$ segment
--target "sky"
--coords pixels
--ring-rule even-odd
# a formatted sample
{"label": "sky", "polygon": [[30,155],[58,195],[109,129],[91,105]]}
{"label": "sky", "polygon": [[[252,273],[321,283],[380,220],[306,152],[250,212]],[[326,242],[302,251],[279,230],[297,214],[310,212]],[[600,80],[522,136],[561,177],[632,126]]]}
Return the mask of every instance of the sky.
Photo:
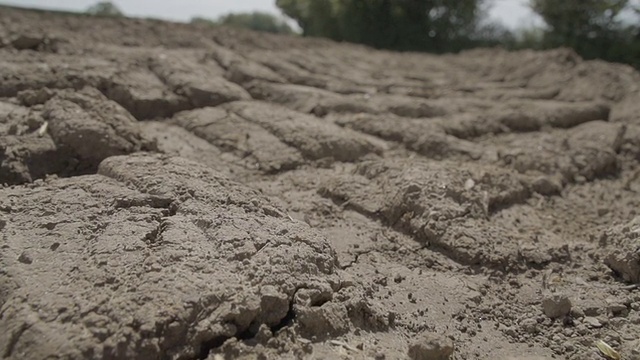
{"label": "sky", "polygon": [[[231,12],[260,11],[279,13],[278,9],[275,5],[275,0],[112,0],[127,16],[144,17],[150,17],[178,21],[187,21],[196,16],[208,18],[216,18],[220,15]],[[501,21],[508,27],[513,29],[522,26],[528,27],[539,23],[539,19],[534,16],[527,6],[527,0],[490,0],[493,4],[491,12],[492,17]],[[0,0],[0,4],[14,5],[18,6],[75,11],[84,11],[99,0]]]}

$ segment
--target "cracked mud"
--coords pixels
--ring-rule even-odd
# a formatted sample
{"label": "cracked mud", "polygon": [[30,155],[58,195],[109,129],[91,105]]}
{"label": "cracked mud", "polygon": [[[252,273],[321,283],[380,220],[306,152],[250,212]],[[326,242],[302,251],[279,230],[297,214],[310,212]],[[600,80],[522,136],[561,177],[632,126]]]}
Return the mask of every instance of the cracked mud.
{"label": "cracked mud", "polygon": [[474,50],[455,55],[398,54],[327,41],[136,19],[100,19],[1,7],[0,20],[0,344],[2,359],[272,359],[599,359],[595,342],[602,339],[628,359],[640,359],[640,166],[640,74],[627,66],[583,60],[568,50],[506,52],[498,50]]}

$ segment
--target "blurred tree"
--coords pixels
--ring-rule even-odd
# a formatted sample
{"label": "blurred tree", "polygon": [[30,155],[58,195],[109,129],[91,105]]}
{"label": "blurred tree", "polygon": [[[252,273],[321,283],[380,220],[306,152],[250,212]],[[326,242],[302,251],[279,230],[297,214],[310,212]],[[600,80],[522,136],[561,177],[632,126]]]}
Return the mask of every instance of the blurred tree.
{"label": "blurred tree", "polygon": [[516,30],[514,34],[515,42],[511,48],[516,49],[531,49],[540,50],[544,48],[544,38],[545,30],[540,27],[530,27],[524,28],[524,27]]}
{"label": "blurred tree", "polygon": [[506,27],[501,23],[491,21],[480,24],[477,29],[471,37],[474,45],[484,47],[493,47],[497,46],[509,49],[516,48],[519,41],[519,34],[515,33]]}
{"label": "blurred tree", "polygon": [[628,4],[628,0],[583,0],[577,1],[531,0],[531,8],[542,17],[549,28],[545,35],[544,40],[548,46],[570,46],[577,50],[581,48],[587,50],[585,46],[593,47],[593,40],[604,37],[609,33],[616,30],[618,25],[617,16]]}
{"label": "blurred tree", "polygon": [[250,29],[256,31],[290,34],[294,33],[291,27],[283,20],[272,14],[261,12],[254,12],[250,13],[233,13],[221,16],[216,20],[212,20],[200,17],[196,17],[192,18],[191,23],[196,23],[210,25],[225,25]]}
{"label": "blurred tree", "polygon": [[220,17],[217,22],[220,24],[246,28],[257,31],[276,33],[285,33],[289,34],[293,32],[292,28],[283,20],[271,14],[263,12],[254,12],[250,13],[233,13],[226,15]]}
{"label": "blurred tree", "polygon": [[191,24],[193,24],[208,25],[213,26],[218,25],[218,23],[214,20],[202,17],[193,17],[190,21]]}
{"label": "blurred tree", "polygon": [[109,1],[101,1],[89,7],[86,12],[91,15],[97,16],[110,17],[124,17],[123,13],[116,5]]}
{"label": "blurred tree", "polygon": [[375,47],[399,50],[417,50],[437,52],[457,51],[474,45],[473,34],[478,29],[479,21],[484,14],[483,9],[484,0],[460,0],[456,1],[438,0],[276,0],[276,4],[287,15],[297,21],[305,36],[321,36],[340,41],[356,42]]}
{"label": "blurred tree", "polygon": [[625,62],[640,67],[640,39],[638,39],[638,24],[626,24],[621,18],[621,14],[631,14],[634,10],[629,0],[575,0],[567,1],[545,0],[531,0],[531,8],[542,17],[547,25],[542,37],[542,47],[547,48],[562,46],[570,47],[586,59],[600,58],[611,61]]}

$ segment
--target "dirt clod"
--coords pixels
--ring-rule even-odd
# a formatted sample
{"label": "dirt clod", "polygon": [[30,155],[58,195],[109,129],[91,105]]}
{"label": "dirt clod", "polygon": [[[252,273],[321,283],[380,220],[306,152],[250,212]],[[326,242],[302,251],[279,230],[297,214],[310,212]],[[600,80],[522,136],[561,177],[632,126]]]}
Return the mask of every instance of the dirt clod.
{"label": "dirt clod", "polygon": [[18,258],[18,261],[24,264],[29,264],[33,263],[33,260],[29,253],[25,251],[26,252],[22,252]]}
{"label": "dirt clod", "polygon": [[601,328],[603,325],[599,319],[594,317],[585,317],[583,320],[583,322],[587,327],[592,328]]}
{"label": "dirt clod", "polygon": [[439,334],[427,332],[418,335],[409,346],[408,355],[413,360],[446,360],[450,359],[454,352],[454,346],[452,341],[448,338]]}
{"label": "dirt clod", "polygon": [[542,306],[544,314],[548,317],[553,319],[562,317],[567,315],[570,313],[572,306],[571,302],[568,296],[560,294],[548,294],[542,301]]}
{"label": "dirt clod", "polygon": [[640,283],[640,217],[636,217],[626,225],[617,226],[606,231],[603,235],[601,243],[607,245],[610,249],[605,259],[605,263],[613,270],[621,276],[625,281],[633,283]]}
{"label": "dirt clod", "polygon": [[43,36],[23,34],[20,34],[11,39],[11,45],[15,48],[19,50],[34,50],[44,43],[45,39]]}

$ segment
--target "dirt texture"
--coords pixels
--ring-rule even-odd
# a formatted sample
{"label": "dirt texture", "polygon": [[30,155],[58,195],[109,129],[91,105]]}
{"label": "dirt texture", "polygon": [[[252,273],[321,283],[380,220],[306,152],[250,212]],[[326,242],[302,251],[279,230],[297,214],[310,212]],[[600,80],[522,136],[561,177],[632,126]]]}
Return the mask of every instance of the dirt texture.
{"label": "dirt texture", "polygon": [[0,7],[0,356],[4,359],[500,359],[603,359],[594,343],[603,340],[627,359],[640,359],[640,76],[630,66],[583,60],[570,50],[508,52],[496,49],[479,49],[454,55],[400,54],[327,41],[140,19],[110,19]]}

